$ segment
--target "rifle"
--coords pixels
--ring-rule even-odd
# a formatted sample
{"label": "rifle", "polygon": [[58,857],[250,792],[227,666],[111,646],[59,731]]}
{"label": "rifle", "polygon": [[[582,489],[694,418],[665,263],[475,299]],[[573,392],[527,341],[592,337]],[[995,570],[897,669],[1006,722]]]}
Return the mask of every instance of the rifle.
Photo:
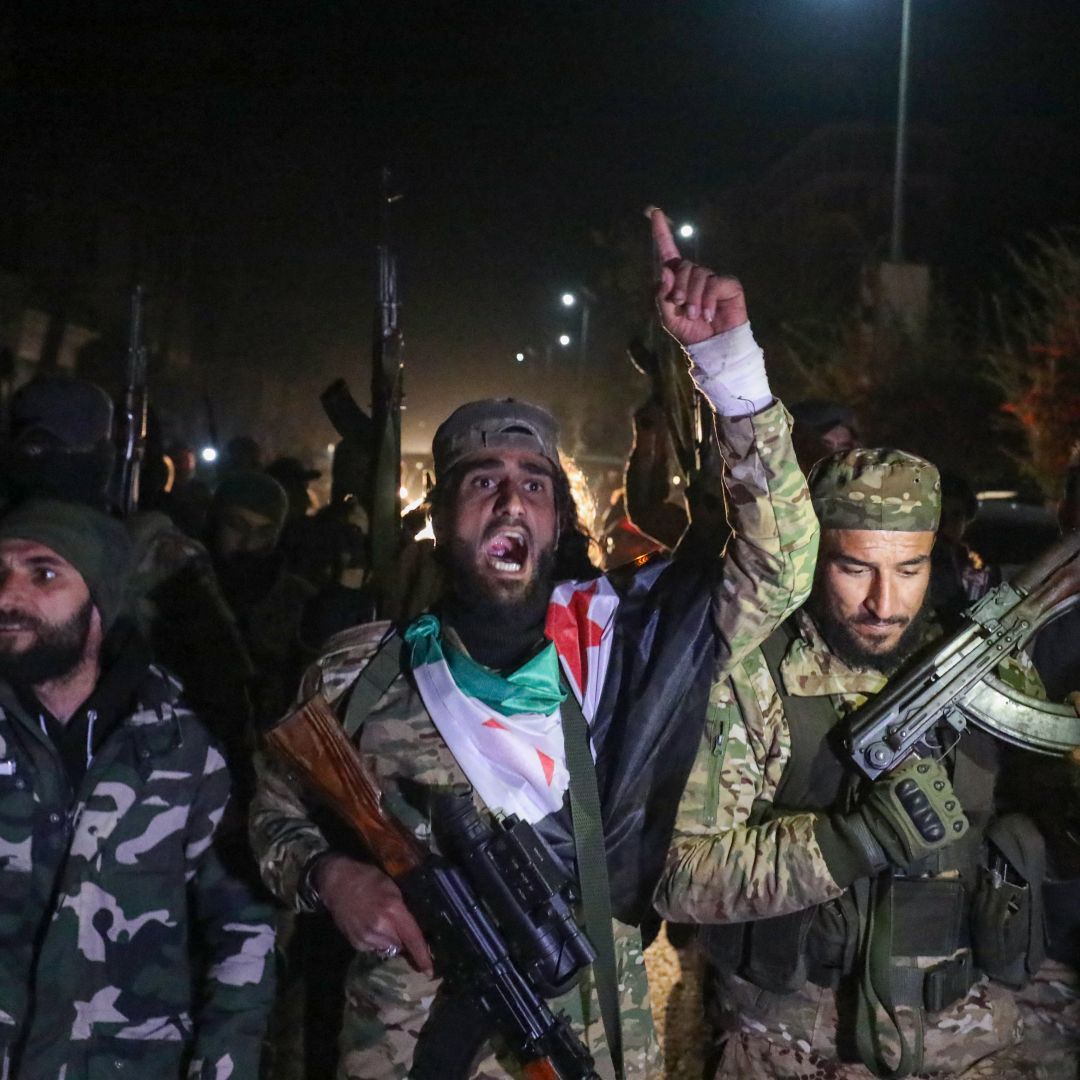
{"label": "rifle", "polygon": [[573,919],[571,885],[531,826],[511,816],[493,826],[479,817],[468,796],[445,796],[433,806],[433,827],[441,855],[431,854],[383,809],[381,792],[330,706],[318,694],[266,732],[268,743],[362,840],[377,863],[395,880],[432,949],[437,972],[445,982],[418,1042],[411,1076],[416,1080],[466,1080],[487,1038],[496,1031],[519,1061],[528,1080],[598,1080],[589,1051],[574,1034],[565,1015],[553,1013],[543,997],[565,992],[595,957],[595,951]]}
{"label": "rifle", "polygon": [[1053,705],[1022,694],[995,677],[993,671],[1007,654],[1019,652],[1037,631],[1080,601],[1080,532],[1071,533],[1049,548],[1011,581],[998,586],[964,612],[962,625],[927,656],[889,684],[873,700],[853,713],[844,740],[854,765],[871,780],[893,769],[913,752],[923,757],[930,749],[927,740],[939,722],[947,723],[960,735],[971,722],[1010,743],[1044,754],[1064,754],[1080,743],[1080,719],[1072,707]]}
{"label": "rifle", "polygon": [[119,496],[120,509],[125,516],[133,512],[138,505],[140,473],[145,454],[147,433],[147,351],[143,338],[143,311],[145,292],[140,284],[132,292],[129,342],[126,361],[126,379],[120,419],[120,428],[122,451]]}
{"label": "rifle", "polygon": [[400,328],[396,257],[390,245],[390,207],[402,196],[392,193],[390,171],[384,168],[381,175],[381,236],[377,251],[379,277],[372,368],[372,409],[375,468],[370,516],[372,569],[376,576],[383,577],[389,572],[400,546],[401,487],[401,416],[403,397],[403,336]]}

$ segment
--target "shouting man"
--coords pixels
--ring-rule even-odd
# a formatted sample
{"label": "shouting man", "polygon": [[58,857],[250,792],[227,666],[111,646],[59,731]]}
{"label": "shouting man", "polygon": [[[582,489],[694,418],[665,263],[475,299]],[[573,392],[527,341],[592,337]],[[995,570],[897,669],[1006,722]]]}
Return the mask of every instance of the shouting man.
{"label": "shouting man", "polygon": [[[601,929],[615,958],[605,974],[597,964],[581,986],[559,999],[606,1077],[660,1075],[638,930],[667,846],[675,805],[696,746],[710,681],[753,648],[808,592],[817,540],[816,523],[792,452],[788,416],[769,390],[761,352],[751,335],[741,286],[680,258],[662,212],[652,212],[653,230],[665,266],[658,300],[665,328],[690,352],[693,376],[715,411],[734,531],[725,557],[704,565],[654,562],[620,585],[594,572],[560,460],[554,419],[540,407],[510,400],[473,402],[455,410],[434,435],[433,528],[451,588],[443,605],[402,628],[400,639],[382,622],[339,634],[305,680],[302,697],[320,691],[336,705],[385,793],[387,807],[418,837],[429,843],[432,793],[471,786],[480,806],[532,822],[572,872],[577,840],[567,807],[575,768],[563,739],[583,715],[596,760],[595,779],[602,807],[612,921],[589,928],[597,947]],[[253,807],[253,838],[265,879],[284,901],[302,910],[324,905],[357,952],[347,993],[339,1076],[351,1080],[406,1076],[437,987],[427,946],[395,883],[379,869],[334,847],[285,770],[268,765]],[[484,1077],[506,1075],[491,1061],[480,1068]]]}
{"label": "shouting man", "polygon": [[26,503],[0,521],[0,937],[0,1076],[33,1080],[87,1080],[106,1075],[217,1080],[255,1076],[272,990],[270,909],[218,860],[214,839],[231,787],[223,756],[196,718],[180,703],[178,684],[151,663],[145,646],[124,615],[131,545],[121,524],[88,507],[43,500]]}

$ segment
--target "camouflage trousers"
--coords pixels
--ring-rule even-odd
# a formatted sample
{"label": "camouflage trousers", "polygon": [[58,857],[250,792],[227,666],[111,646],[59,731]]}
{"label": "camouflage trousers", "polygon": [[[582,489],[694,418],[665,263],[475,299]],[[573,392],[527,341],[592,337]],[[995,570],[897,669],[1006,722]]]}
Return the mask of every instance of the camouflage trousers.
{"label": "camouflage trousers", "polygon": [[[427,1019],[440,983],[414,971],[402,957],[382,962],[364,954],[356,957],[346,987],[346,1005],[340,1045],[338,1080],[402,1080],[408,1075],[419,1033]],[[628,1080],[657,1080],[664,1075],[653,1023],[640,939],[636,930],[616,924],[615,943],[620,996],[625,1073]],[[564,1011],[596,1060],[597,1073],[606,1080],[614,1076],[592,980],[587,977],[573,990],[549,1003],[553,1011]],[[482,1061],[473,1072],[474,1080],[500,1080],[521,1075],[513,1062],[493,1053]]]}
{"label": "camouflage trousers", "polygon": [[[983,980],[974,986],[967,996],[946,1009],[926,1017],[924,1071],[918,1076],[962,1080],[1077,1080],[1080,1063],[1080,980],[1076,971],[1054,961],[1046,961],[1028,987],[1015,992]],[[715,1080],[873,1080],[873,1074],[863,1066],[839,1061],[836,1049],[837,1016],[834,992],[809,984],[794,995],[772,996],[737,979],[728,988],[728,1005],[738,1012],[738,1028],[727,1035]]]}

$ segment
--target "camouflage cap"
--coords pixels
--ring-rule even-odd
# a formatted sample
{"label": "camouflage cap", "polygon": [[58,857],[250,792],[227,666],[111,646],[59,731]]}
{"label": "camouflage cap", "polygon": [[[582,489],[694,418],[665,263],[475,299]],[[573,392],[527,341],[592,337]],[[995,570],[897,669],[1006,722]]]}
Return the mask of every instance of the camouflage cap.
{"label": "camouflage cap", "polygon": [[941,504],[941,486],[938,469],[927,460],[900,450],[888,448],[861,448],[837,453],[818,462],[810,472],[808,483],[814,508],[822,528],[891,531],[937,531]]}
{"label": "camouflage cap", "polygon": [[542,407],[513,399],[486,399],[465,404],[453,412],[437,429],[433,442],[433,456],[437,481],[464,459],[491,449],[512,449],[529,451],[545,458],[560,470],[558,447],[558,426],[553,416]]}

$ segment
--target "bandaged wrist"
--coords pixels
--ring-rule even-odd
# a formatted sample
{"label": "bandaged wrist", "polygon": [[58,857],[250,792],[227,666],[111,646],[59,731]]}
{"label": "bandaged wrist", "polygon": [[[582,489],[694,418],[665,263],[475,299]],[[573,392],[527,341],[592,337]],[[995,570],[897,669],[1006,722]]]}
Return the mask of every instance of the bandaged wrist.
{"label": "bandaged wrist", "polygon": [[774,401],[765,369],[763,352],[755,340],[748,322],[687,348],[691,361],[690,375],[697,386],[718,414],[731,417],[745,416],[758,412]]}

